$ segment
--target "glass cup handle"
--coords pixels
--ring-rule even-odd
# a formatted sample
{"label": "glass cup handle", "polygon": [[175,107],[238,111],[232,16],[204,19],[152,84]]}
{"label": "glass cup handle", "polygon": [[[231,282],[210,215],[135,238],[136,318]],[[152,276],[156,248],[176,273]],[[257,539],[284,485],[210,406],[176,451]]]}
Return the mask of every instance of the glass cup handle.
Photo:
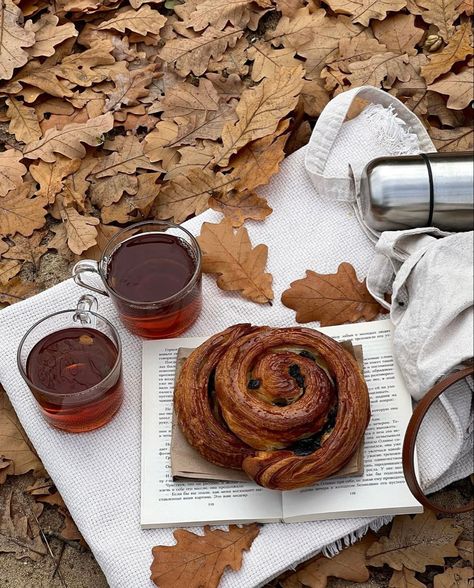
{"label": "glass cup handle", "polygon": [[93,295],[87,294],[80,297],[76,306],[76,311],[73,318],[74,321],[80,321],[83,326],[88,325],[91,327],[95,327],[97,321],[95,316],[90,312],[97,312],[98,308],[98,301]]}
{"label": "glass cup handle", "polygon": [[100,274],[98,267],[98,263],[94,260],[81,260],[77,262],[73,268],[72,273],[74,280],[76,284],[100,294],[107,296],[109,296],[107,291],[96,287],[83,281],[81,274],[87,272],[93,273]]}

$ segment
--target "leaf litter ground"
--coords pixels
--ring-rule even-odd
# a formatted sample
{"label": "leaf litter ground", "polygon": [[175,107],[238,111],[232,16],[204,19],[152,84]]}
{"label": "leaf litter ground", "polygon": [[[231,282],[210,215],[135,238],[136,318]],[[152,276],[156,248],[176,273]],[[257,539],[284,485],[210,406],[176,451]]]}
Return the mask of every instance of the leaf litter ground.
{"label": "leaf litter ground", "polygon": [[[284,156],[307,142],[312,125],[332,95],[369,82],[397,96],[423,120],[438,149],[449,151],[472,149],[472,37],[468,19],[474,13],[471,0],[326,1],[266,0],[162,2],[154,0],[56,0],[5,0],[1,5],[0,84],[0,304],[16,302],[67,277],[72,263],[81,257],[98,257],[105,242],[122,225],[145,218],[170,218],[179,222],[212,206],[230,220],[208,228],[209,235],[225,234],[227,242],[239,241],[245,219],[264,220],[272,206],[254,192],[276,172]],[[15,459],[10,447],[0,447],[0,479],[8,478],[0,489],[2,500],[31,500],[9,522],[24,536],[24,515],[31,526],[22,540],[35,542],[34,508],[42,505],[41,526],[55,516],[58,538],[50,538],[57,556],[64,547],[61,570],[69,560],[84,565],[83,554],[67,543],[75,533],[58,499],[27,488],[35,485],[30,473],[16,476],[28,467],[27,459]],[[218,244],[210,248],[208,262],[224,288],[233,266],[239,271],[246,265],[215,258],[220,239],[213,239]],[[401,569],[390,585],[431,585],[440,568],[422,573]],[[42,556],[40,562],[30,563],[31,575],[46,567],[49,572],[34,585],[61,586],[50,557]],[[371,567],[371,585],[387,586],[393,571]],[[0,555],[10,571],[11,586],[24,577],[13,556]],[[439,586],[467,583],[467,571],[453,579],[448,568],[445,578],[434,581]],[[97,575],[81,581],[79,574],[70,580],[72,586],[107,585]],[[462,569],[472,545],[463,546],[462,558],[444,560]],[[272,296],[270,275],[266,294],[253,294],[254,301],[266,303]],[[244,259],[254,259],[259,245],[246,243]],[[243,282],[240,293],[247,296],[255,284]],[[253,281],[264,275],[265,258]],[[328,580],[335,586],[346,580]]]}

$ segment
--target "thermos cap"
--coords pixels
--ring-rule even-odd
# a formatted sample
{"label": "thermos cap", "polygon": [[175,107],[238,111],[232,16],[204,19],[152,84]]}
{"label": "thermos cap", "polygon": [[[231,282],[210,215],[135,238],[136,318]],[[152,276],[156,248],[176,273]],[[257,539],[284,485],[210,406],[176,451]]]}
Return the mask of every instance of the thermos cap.
{"label": "thermos cap", "polygon": [[472,152],[460,152],[456,153],[432,153],[406,156],[377,158],[368,163],[362,174],[360,188],[360,195],[364,220],[375,231],[396,230],[428,226],[435,226],[446,231],[464,231],[473,229],[474,215],[474,161]]}

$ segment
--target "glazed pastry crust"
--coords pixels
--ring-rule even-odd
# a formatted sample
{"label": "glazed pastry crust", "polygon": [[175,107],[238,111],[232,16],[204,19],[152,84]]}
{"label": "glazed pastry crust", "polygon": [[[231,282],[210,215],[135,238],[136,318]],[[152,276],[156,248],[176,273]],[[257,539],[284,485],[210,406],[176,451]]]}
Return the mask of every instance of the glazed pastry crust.
{"label": "glazed pastry crust", "polygon": [[[242,324],[234,326],[212,337],[192,353],[183,366],[175,391],[175,408],[179,424],[188,442],[208,460],[220,466],[243,470],[260,485],[271,489],[288,490],[310,485],[335,473],[349,461],[361,442],[370,418],[370,406],[367,388],[357,363],[350,353],[334,340],[314,330],[300,327],[279,329]],[[323,430],[327,424],[328,414],[336,412],[335,424],[318,449],[307,455],[300,455],[292,449],[299,442]]]}

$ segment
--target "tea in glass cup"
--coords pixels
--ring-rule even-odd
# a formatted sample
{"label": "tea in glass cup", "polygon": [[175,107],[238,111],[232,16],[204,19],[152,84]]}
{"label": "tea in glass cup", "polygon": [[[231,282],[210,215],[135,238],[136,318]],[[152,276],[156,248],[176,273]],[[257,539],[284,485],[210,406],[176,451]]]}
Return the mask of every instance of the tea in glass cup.
{"label": "tea in glass cup", "polygon": [[23,337],[18,350],[18,367],[36,400],[43,415],[52,426],[70,432],[84,432],[98,428],[109,422],[121,406],[123,398],[123,389],[121,375],[121,343],[117,332],[109,321],[92,310],[98,305],[94,296],[86,295],[81,298],[76,309],[57,312],[37,322]]}
{"label": "tea in glass cup", "polygon": [[[152,339],[174,337],[180,334],[192,325],[200,313],[202,301],[201,290],[202,275],[201,266],[201,253],[198,243],[191,233],[182,227],[163,221],[145,221],[131,226],[119,232],[109,241],[99,262],[91,260],[80,260],[73,269],[74,280],[81,286],[111,297],[119,313],[121,320],[130,331],[143,337]],[[105,288],[101,288],[83,280],[83,277],[88,271],[99,275]]]}

